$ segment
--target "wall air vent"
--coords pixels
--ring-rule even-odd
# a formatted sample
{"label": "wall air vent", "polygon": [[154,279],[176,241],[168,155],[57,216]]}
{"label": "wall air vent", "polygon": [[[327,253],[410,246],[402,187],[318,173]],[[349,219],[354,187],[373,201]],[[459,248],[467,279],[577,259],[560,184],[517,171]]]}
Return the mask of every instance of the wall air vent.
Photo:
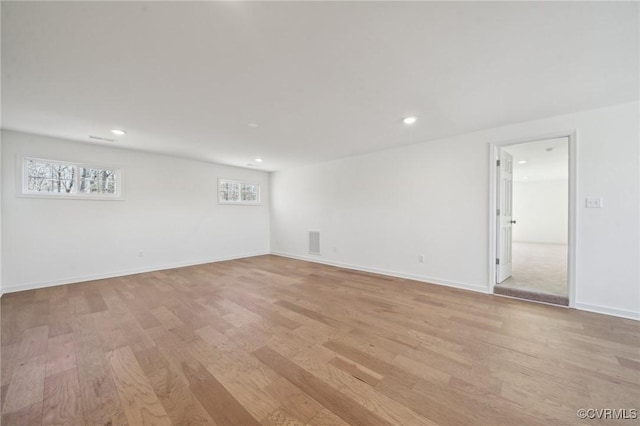
{"label": "wall air vent", "polygon": [[113,139],[102,137],[97,136],[89,135],[90,140],[91,139],[100,141],[105,142],[115,142],[115,139]]}
{"label": "wall air vent", "polygon": [[320,231],[309,231],[308,233],[309,253],[312,254],[320,254]]}

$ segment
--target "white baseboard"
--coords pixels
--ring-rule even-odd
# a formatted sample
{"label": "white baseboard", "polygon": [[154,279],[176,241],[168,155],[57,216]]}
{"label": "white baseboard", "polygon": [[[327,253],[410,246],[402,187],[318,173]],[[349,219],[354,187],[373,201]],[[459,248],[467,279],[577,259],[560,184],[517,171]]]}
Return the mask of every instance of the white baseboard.
{"label": "white baseboard", "polygon": [[[288,253],[263,251],[232,256],[221,257],[153,266],[99,274],[71,277],[55,280],[22,284],[14,286],[3,287],[0,295],[15,292],[55,286],[124,276],[204,264],[251,257],[271,254],[278,256],[328,265],[353,270],[374,273],[382,275],[428,283],[488,294],[489,290],[483,286],[457,282],[418,275],[367,267],[322,259],[317,257],[293,255]],[[634,320],[640,320],[640,312],[636,312],[603,306],[576,302],[575,309]]]}
{"label": "white baseboard", "polygon": [[[339,262],[329,261],[318,257],[294,255],[288,253],[271,251],[272,255],[280,256],[289,258],[334,266],[354,270],[374,273],[382,275],[409,279],[422,282],[430,283],[488,294],[491,292],[488,289],[482,286],[456,282],[434,278],[404,273],[354,265]],[[574,308],[580,310],[635,320],[640,320],[640,313],[601,306],[581,303],[576,303]]]}
{"label": "white baseboard", "polygon": [[197,265],[258,256],[271,254],[268,251],[244,254],[191,261],[145,267],[99,274],[70,277],[54,280],[21,284],[2,288],[2,294],[6,294],[15,292],[76,283],[124,276],[150,272],[159,271]]}
{"label": "white baseboard", "polygon": [[407,279],[422,282],[429,283],[478,292],[488,294],[489,292],[488,288],[482,286],[445,280],[395,271],[390,271],[386,270],[355,265],[339,262],[325,260],[317,257],[293,255],[293,254],[272,251],[271,254],[278,256],[317,263],[353,270],[374,273],[381,275]]}
{"label": "white baseboard", "polygon": [[636,320],[640,320],[640,312],[636,312],[603,306],[576,302],[575,304],[575,308],[581,310],[596,313],[609,315],[629,319]]}

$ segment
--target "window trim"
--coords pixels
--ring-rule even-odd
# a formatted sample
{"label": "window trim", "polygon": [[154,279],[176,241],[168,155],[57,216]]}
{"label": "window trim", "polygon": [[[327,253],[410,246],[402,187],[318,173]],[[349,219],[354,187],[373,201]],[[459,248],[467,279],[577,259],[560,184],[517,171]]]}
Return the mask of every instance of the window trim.
{"label": "window trim", "polygon": [[[28,155],[17,155],[17,161],[18,165],[17,170],[19,177],[17,181],[18,188],[17,193],[18,197],[31,198],[68,199],[114,201],[124,200],[123,187],[123,179],[124,173],[122,167],[105,164],[97,164],[89,162],[77,161],[65,161]],[[96,194],[77,192],[73,193],[39,192],[28,191],[28,182],[29,180],[27,162],[31,160],[68,165],[77,168],[74,177],[74,185],[78,190],[80,187],[80,168],[106,169],[115,170],[116,189],[114,195],[104,194]]]}
{"label": "window trim", "polygon": [[[225,178],[218,178],[217,191],[218,204],[229,205],[241,205],[254,206],[261,205],[261,185],[258,183]],[[235,183],[241,185],[253,185],[257,187],[257,201],[243,201],[241,198],[239,201],[235,201],[223,200],[221,197],[221,185],[224,183]],[[242,195],[242,188],[240,188],[240,198]]]}

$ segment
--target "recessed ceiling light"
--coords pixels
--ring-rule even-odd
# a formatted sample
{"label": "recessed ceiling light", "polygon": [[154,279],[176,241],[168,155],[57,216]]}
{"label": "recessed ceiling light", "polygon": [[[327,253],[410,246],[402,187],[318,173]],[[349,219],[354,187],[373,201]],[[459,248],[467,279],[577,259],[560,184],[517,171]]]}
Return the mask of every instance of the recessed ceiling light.
{"label": "recessed ceiling light", "polygon": [[258,126],[258,124],[256,123],[248,123],[248,126],[253,128],[257,128]]}
{"label": "recessed ceiling light", "polygon": [[518,161],[518,164],[526,164],[527,162],[527,160],[522,160]]}
{"label": "recessed ceiling light", "polygon": [[529,178],[526,176],[525,176],[521,179],[526,180]]}
{"label": "recessed ceiling light", "polygon": [[403,119],[403,123],[409,125],[413,124],[417,121],[417,117],[413,116],[410,116]]}
{"label": "recessed ceiling light", "polygon": [[263,162],[263,159],[258,157],[259,158],[255,158],[255,162],[259,163]]}
{"label": "recessed ceiling light", "polygon": [[116,135],[121,136],[125,135],[126,133],[126,131],[119,129],[112,129],[111,132]]}

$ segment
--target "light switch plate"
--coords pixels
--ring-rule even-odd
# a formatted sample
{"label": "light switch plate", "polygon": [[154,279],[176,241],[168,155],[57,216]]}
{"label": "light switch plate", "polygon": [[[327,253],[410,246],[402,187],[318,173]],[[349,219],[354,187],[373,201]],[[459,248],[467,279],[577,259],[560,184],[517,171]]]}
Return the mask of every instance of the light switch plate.
{"label": "light switch plate", "polygon": [[588,197],[586,198],[586,202],[585,204],[586,208],[602,208],[602,198],[600,197]]}

